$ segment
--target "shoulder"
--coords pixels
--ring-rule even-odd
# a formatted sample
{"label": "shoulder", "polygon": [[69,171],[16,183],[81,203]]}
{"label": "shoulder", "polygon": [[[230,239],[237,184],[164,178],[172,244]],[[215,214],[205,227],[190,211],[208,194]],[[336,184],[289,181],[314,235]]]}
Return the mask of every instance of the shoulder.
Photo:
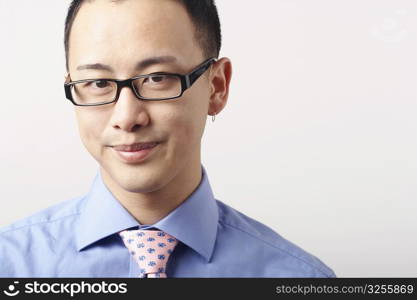
{"label": "shoulder", "polygon": [[283,237],[275,231],[261,222],[257,221],[222,202],[217,200],[219,211],[219,224],[225,228],[229,235],[232,235],[250,248],[254,253],[262,253],[268,257],[268,266],[269,270],[265,271],[266,274],[271,274],[267,277],[279,277],[274,274],[275,270],[286,277],[335,277],[335,273],[319,259]]}
{"label": "shoulder", "polygon": [[2,236],[24,230],[37,227],[47,226],[55,223],[59,223],[69,218],[73,218],[77,216],[80,212],[80,208],[84,197],[78,197],[63,201],[24,218],[14,222],[7,226],[0,228],[0,236]]}
{"label": "shoulder", "polygon": [[[7,226],[0,228],[0,265],[3,265],[0,269],[0,277],[11,277],[23,274],[30,274],[30,266],[34,267],[35,262],[42,262],[56,252],[57,242],[63,235],[68,243],[73,234],[75,222],[80,213],[83,197],[78,197],[58,203],[23,219],[16,221]],[[45,268],[38,265],[39,269]]]}

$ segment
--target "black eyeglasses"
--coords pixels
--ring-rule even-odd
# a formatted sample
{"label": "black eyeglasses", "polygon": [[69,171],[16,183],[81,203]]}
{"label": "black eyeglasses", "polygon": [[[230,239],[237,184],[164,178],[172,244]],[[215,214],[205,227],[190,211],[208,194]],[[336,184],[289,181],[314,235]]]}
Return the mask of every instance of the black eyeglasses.
{"label": "black eyeglasses", "polygon": [[71,82],[66,82],[64,85],[66,98],[71,101],[74,105],[81,106],[97,106],[115,102],[119,99],[120,92],[123,87],[128,87],[132,89],[137,98],[148,101],[157,101],[174,99],[182,96],[185,90],[191,87],[196,80],[216,61],[216,58],[210,58],[202,63],[189,73],[184,75],[182,74],[159,72],[146,75],[141,75],[125,80],[109,79],[105,78],[80,80]]}

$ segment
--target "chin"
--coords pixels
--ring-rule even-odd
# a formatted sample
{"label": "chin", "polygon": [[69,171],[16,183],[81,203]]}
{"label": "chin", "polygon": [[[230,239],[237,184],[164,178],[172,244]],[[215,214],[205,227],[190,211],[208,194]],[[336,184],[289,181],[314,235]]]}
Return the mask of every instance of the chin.
{"label": "chin", "polygon": [[122,179],[118,184],[123,190],[133,193],[148,193],[156,191],[162,188],[163,184],[161,184],[161,178],[157,178],[148,176],[145,177],[135,178],[130,177],[126,179]]}
{"label": "chin", "polygon": [[151,166],[144,166],[122,165],[124,166],[110,167],[104,167],[107,176],[105,176],[109,184],[112,188],[119,189],[134,193],[147,193],[155,191],[162,188],[167,181],[167,176],[162,175],[167,173],[165,172],[158,172],[155,165]]}

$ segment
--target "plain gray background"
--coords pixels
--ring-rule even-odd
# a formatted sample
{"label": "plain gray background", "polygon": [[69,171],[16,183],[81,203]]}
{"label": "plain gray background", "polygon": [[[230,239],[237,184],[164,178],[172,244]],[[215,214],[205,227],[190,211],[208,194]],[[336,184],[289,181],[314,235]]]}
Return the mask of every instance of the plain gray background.
{"label": "plain gray background", "polygon": [[[321,259],[340,276],[417,276],[416,208],[417,154],[417,3],[413,0],[292,0],[218,1],[224,40],[222,55],[232,58],[234,73],[228,105],[213,124],[209,118],[203,140],[203,162],[217,198],[269,226],[285,237]],[[0,227],[57,203],[86,193],[98,168],[81,143],[71,103],[64,98],[63,88],[64,72],[63,29],[68,1],[44,0],[0,0],[0,85],[1,91],[0,146]]]}

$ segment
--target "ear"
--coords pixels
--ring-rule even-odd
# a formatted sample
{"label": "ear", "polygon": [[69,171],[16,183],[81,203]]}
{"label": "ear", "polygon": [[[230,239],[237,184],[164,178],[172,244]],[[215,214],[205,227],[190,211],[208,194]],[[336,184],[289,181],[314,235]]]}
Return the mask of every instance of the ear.
{"label": "ear", "polygon": [[210,75],[210,85],[211,89],[209,106],[208,115],[214,115],[219,113],[226,105],[229,93],[229,87],[231,79],[232,73],[232,65],[230,59],[224,57],[214,63],[211,70]]}
{"label": "ear", "polygon": [[68,72],[67,71],[64,75],[64,82],[67,83],[70,81],[70,77]]}

